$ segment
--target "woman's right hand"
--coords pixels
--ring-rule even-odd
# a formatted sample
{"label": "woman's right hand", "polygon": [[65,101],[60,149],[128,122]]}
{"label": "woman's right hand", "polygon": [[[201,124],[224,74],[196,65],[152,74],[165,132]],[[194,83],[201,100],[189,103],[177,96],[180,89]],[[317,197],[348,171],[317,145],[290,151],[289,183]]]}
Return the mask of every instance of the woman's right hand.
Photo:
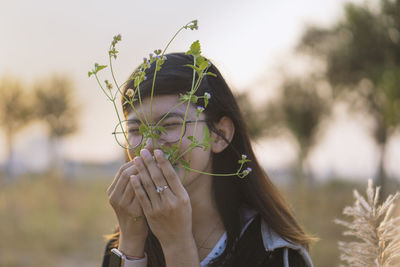
{"label": "woman's right hand", "polygon": [[120,229],[120,233],[119,248],[125,255],[135,257],[144,257],[144,245],[148,232],[148,228],[139,200],[135,197],[135,193],[129,180],[131,175],[137,175],[138,173],[133,161],[131,161],[124,164],[119,170],[107,191],[109,202],[115,211],[118,221]]}

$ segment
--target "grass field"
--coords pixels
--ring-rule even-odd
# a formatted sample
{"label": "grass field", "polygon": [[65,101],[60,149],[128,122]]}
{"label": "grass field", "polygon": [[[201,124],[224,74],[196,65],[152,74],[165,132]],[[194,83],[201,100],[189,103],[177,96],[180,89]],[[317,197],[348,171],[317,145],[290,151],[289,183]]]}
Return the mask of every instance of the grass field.
{"label": "grass field", "polygon": [[[100,266],[104,247],[103,235],[111,232],[116,223],[112,209],[108,205],[105,191],[111,181],[110,177],[84,177],[70,181],[49,176],[35,177],[20,177],[14,182],[0,186],[0,266],[8,267],[21,266]],[[353,203],[352,191],[354,187],[361,188],[360,192],[364,192],[365,185],[358,185],[334,180],[330,182],[301,189],[288,187],[281,188],[290,203],[295,211],[297,216],[308,232],[319,238],[318,242],[313,245],[311,253],[315,266],[339,266],[339,253],[337,247],[337,242],[341,237],[342,227],[332,223],[335,218],[342,217],[341,213],[345,205],[349,205]]]}

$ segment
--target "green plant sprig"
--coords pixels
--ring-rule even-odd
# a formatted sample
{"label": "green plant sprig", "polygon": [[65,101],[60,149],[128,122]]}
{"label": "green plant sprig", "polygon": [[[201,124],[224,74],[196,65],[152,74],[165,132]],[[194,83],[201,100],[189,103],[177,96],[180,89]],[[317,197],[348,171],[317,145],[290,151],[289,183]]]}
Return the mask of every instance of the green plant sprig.
{"label": "green plant sprig", "polygon": [[[161,57],[160,55],[159,60],[156,61],[156,66],[153,78],[150,100],[150,120],[152,125],[152,121],[153,115],[152,117],[153,107],[153,100],[155,84],[156,77],[157,73],[161,68],[161,67],[165,60],[166,59],[164,55],[170,45],[179,33],[184,29],[189,29],[193,30],[198,29],[197,20],[193,20],[182,27],[177,31],[167,44],[163,51],[161,53]],[[185,121],[184,119],[184,123],[182,128],[184,127]],[[158,55],[160,53],[156,53],[156,51],[154,52]],[[153,144],[153,150],[154,148],[154,141]]]}
{"label": "green plant sprig", "polygon": [[[170,45],[180,32],[185,29],[198,30],[197,20],[193,20],[178,30],[167,44],[163,50],[154,50],[154,54],[149,54],[149,59],[144,58],[143,62],[125,82],[119,85],[114,72],[112,61],[117,59],[118,51],[115,46],[122,40],[121,35],[114,36],[108,52],[111,76],[116,89],[115,93],[113,93],[113,85],[107,80],[104,81],[105,89],[98,76],[98,72],[108,67],[107,65],[94,64],[94,68],[87,73],[89,77],[93,75],[101,89],[106,96],[113,104],[116,113],[120,128],[125,140],[129,146],[127,149],[134,149],[137,156],[141,149],[145,147],[146,141],[141,143],[137,148],[130,147],[127,134],[123,129],[121,117],[117,108],[116,103],[117,95],[120,94],[124,101],[123,105],[128,104],[135,113],[141,124],[139,128],[139,133],[143,135],[144,140],[152,139],[153,149],[155,144],[159,145],[158,140],[160,137],[159,133],[168,133],[160,124],[169,114],[180,106],[186,104],[185,113],[183,121],[178,145],[174,144],[169,146],[164,145],[160,147],[166,157],[173,165],[178,162],[185,168],[185,179],[189,171],[215,176],[236,176],[243,178],[251,172],[251,168],[243,169],[244,165],[249,161],[244,154],[238,162],[240,165],[236,173],[228,174],[216,174],[199,171],[190,167],[193,148],[203,148],[206,152],[210,147],[210,131],[206,125],[203,129],[203,137],[201,142],[194,137],[197,130],[198,122],[200,114],[207,106],[211,95],[207,92],[202,96],[197,96],[196,93],[200,86],[202,80],[206,75],[217,76],[213,73],[207,70],[212,64],[202,56],[199,41],[193,42],[186,54],[193,56],[193,65],[184,65],[193,69],[193,74],[192,85],[189,91],[185,94],[181,94],[179,98],[179,103],[177,104],[155,124],[153,124],[153,103],[156,77],[162,66],[167,58],[165,54]],[[147,79],[146,74],[146,70],[151,68],[152,64],[156,64],[152,82],[150,101],[150,124],[145,115],[142,106],[142,99],[140,90],[140,86],[143,81]],[[203,99],[204,103],[204,107],[198,107],[193,134],[187,137],[191,142],[188,149],[180,153],[179,152],[184,134],[190,106],[197,103],[199,99]],[[135,89],[129,88],[123,93],[121,89],[127,83],[133,80]],[[140,116],[134,104],[138,101],[143,116]],[[189,160],[187,161],[182,157],[190,152]],[[131,161],[130,153],[127,153]]]}
{"label": "green plant sprig", "polygon": [[200,171],[195,169],[193,169],[186,165],[182,165],[186,170],[191,171],[202,174],[214,176],[225,177],[233,176],[237,176],[240,178],[244,178],[253,170],[249,167],[243,170],[243,167],[245,163],[250,162],[250,160],[248,160],[246,155],[243,154],[241,160],[237,161],[240,165],[239,169],[233,174],[218,174]]}

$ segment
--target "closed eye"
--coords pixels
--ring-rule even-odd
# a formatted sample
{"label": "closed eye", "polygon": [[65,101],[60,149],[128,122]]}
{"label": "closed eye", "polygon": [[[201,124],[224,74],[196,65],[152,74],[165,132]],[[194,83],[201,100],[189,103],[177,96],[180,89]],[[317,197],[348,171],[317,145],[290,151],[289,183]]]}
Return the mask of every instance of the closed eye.
{"label": "closed eye", "polygon": [[139,129],[128,129],[128,134],[133,135],[138,135],[139,133]]}
{"label": "closed eye", "polygon": [[162,127],[167,128],[172,128],[179,127],[183,124],[181,123],[169,123],[162,125]]}

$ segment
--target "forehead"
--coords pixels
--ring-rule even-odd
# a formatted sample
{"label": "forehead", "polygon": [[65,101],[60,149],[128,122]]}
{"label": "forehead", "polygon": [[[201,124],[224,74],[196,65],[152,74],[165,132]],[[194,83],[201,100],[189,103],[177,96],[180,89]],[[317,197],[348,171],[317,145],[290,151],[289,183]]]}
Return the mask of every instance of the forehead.
{"label": "forehead", "polygon": [[[173,109],[176,105],[181,103],[177,95],[165,95],[161,96],[154,96],[152,106],[150,102],[150,97],[145,98],[142,100],[142,104],[136,103],[135,108],[139,115],[139,116],[143,117],[143,112],[148,120],[150,118],[151,110],[152,108],[152,115],[153,119],[159,118]],[[186,111],[187,103],[184,103],[173,110],[174,113],[184,115]],[[127,118],[128,120],[137,119],[137,115],[131,108]],[[196,112],[194,107],[191,104],[189,110],[189,115],[195,114]]]}

